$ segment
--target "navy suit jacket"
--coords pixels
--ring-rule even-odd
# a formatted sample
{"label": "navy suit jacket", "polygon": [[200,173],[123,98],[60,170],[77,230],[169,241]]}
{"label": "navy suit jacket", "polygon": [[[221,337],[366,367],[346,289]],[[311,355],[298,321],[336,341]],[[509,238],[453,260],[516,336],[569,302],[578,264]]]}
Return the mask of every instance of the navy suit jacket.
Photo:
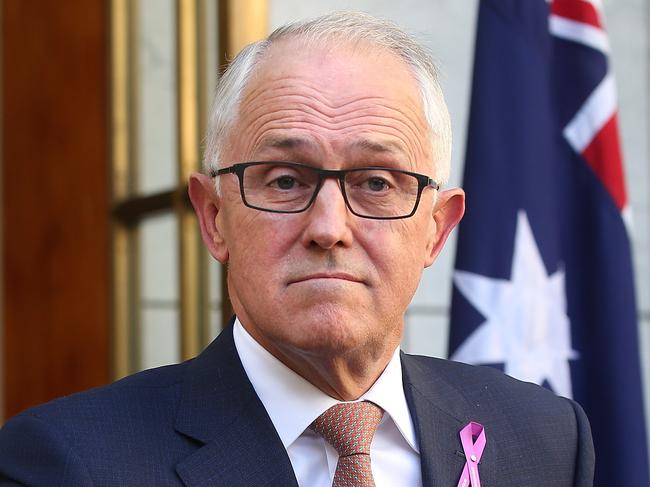
{"label": "navy suit jacket", "polygon": [[[230,325],[199,357],[181,364],[145,371],[107,386],[67,397],[28,410],[8,421],[0,433],[0,486],[184,486],[188,487],[211,486],[297,486],[290,461],[278,435],[244,371],[235,348]],[[484,424],[488,442],[479,467],[482,487],[592,486],[594,455],[589,424],[580,406],[537,386],[516,381],[495,370],[436,359],[402,354],[404,388],[419,440],[423,486],[455,487],[465,462],[458,433],[470,420]]]}

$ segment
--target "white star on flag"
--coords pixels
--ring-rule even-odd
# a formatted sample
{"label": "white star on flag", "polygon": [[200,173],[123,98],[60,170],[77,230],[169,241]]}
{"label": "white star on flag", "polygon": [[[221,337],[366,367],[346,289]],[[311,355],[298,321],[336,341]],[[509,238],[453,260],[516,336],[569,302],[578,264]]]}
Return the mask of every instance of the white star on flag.
{"label": "white star on flag", "polygon": [[518,214],[511,276],[510,280],[497,279],[459,270],[455,271],[454,282],[459,290],[486,319],[461,345],[452,356],[453,360],[476,364],[492,364],[503,363],[505,372],[518,379],[541,384],[546,380],[556,394],[570,398],[572,394],[569,360],[578,358],[578,353],[571,348],[570,321],[566,313],[565,276],[562,268],[549,277],[536,243],[526,213],[520,209]]}

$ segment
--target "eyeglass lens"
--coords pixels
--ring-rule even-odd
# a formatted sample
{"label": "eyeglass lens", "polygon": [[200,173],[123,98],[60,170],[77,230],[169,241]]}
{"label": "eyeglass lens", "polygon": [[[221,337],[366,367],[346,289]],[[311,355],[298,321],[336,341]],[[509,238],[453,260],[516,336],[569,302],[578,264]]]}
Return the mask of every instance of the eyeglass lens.
{"label": "eyeglass lens", "polygon": [[[417,201],[419,184],[417,178],[411,175],[388,169],[358,169],[345,173],[344,184],[344,194],[352,211],[362,216],[379,217],[392,217],[408,215],[412,212]],[[243,174],[243,188],[245,198],[248,204],[263,209],[285,212],[303,211],[308,206],[318,188],[319,172],[313,168],[272,163],[247,166]]]}

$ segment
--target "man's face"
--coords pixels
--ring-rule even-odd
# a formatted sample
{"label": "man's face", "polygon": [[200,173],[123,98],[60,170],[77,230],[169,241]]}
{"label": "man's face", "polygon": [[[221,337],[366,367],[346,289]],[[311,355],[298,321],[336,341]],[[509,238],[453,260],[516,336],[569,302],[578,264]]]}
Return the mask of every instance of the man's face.
{"label": "man's face", "polygon": [[[350,353],[363,353],[376,360],[392,353],[401,338],[404,312],[418,285],[423,268],[431,264],[452,225],[433,212],[437,193],[431,188],[425,189],[416,215],[404,220],[372,220],[354,216],[347,208],[336,179],[326,179],[313,205],[301,214],[277,214],[250,209],[242,204],[236,175],[221,176],[221,197],[213,196],[218,211],[214,217],[214,234],[207,237],[214,255],[229,266],[229,291],[234,308],[242,324],[264,347],[279,358],[340,356]],[[417,86],[405,64],[394,56],[372,48],[306,48],[286,41],[274,45],[243,94],[238,120],[231,133],[222,168],[236,162],[275,160],[292,161],[328,169],[343,169],[367,166],[383,166],[433,175],[430,144]],[[437,205],[449,199],[442,194]]]}

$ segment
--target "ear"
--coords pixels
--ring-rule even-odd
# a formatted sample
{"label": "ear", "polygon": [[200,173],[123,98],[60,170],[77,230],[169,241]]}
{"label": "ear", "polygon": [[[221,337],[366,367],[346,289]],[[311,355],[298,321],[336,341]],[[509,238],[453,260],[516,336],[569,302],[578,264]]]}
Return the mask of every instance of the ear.
{"label": "ear", "polygon": [[229,256],[227,247],[218,219],[221,202],[221,198],[217,193],[214,186],[214,180],[208,176],[198,173],[193,173],[190,177],[188,190],[190,199],[195,210],[200,227],[203,240],[211,255],[221,263],[226,264]]}
{"label": "ear", "polygon": [[431,238],[428,243],[425,261],[425,267],[429,267],[433,263],[443,247],[451,231],[459,222],[464,214],[465,206],[465,195],[463,190],[459,188],[455,188],[439,192],[432,215],[434,222]]}

